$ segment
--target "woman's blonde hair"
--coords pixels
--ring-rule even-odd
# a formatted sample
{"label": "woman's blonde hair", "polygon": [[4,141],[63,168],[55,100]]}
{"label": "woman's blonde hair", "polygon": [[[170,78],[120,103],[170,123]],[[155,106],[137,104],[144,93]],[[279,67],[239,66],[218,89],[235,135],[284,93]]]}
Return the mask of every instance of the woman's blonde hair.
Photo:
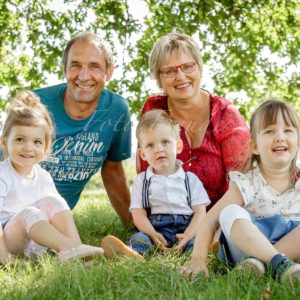
{"label": "woman's blonde hair", "polygon": [[173,136],[178,140],[180,139],[180,127],[178,123],[173,117],[163,110],[157,109],[146,112],[139,121],[136,131],[136,136],[138,140],[139,144],[141,144],[140,135],[144,130],[152,130],[156,128],[157,126],[162,124],[166,126],[169,126],[172,131]]}
{"label": "woman's blonde hair", "polygon": [[3,128],[1,139],[1,145],[8,137],[13,126],[18,126],[43,127],[45,134],[45,150],[49,151],[54,133],[54,127],[49,113],[45,105],[41,104],[39,97],[31,91],[20,91],[13,100],[9,108],[5,122]]}
{"label": "woman's blonde hair", "polygon": [[[275,124],[277,119],[278,114],[282,114],[283,119],[286,125],[294,127],[297,131],[298,139],[298,144],[299,146],[300,128],[299,120],[295,109],[291,105],[283,101],[277,100],[269,100],[264,102],[257,108],[255,112],[252,116],[250,121],[250,125],[251,141],[256,143],[258,133],[269,126]],[[261,168],[261,160],[259,155],[255,154],[251,151],[247,164],[245,168],[245,172],[253,169],[257,165]],[[290,172],[290,179],[292,186],[295,181],[295,175],[300,172],[296,165],[297,156],[291,161]]]}
{"label": "woman's blonde hair", "polygon": [[167,62],[171,54],[175,53],[179,55],[183,53],[187,53],[192,56],[199,67],[200,72],[200,76],[202,76],[203,63],[199,47],[195,40],[190,36],[183,33],[172,31],[159,39],[155,44],[150,54],[149,61],[150,74],[156,80],[159,87],[162,87],[159,75],[159,71],[161,66]]}

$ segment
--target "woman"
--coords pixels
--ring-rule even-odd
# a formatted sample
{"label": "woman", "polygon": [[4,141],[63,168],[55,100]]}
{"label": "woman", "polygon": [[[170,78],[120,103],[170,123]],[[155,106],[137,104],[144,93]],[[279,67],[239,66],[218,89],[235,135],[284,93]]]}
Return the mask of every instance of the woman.
{"label": "woman", "polygon": [[[184,145],[183,151],[176,157],[182,161],[185,170],[195,173],[203,183],[213,205],[221,198],[228,188],[228,172],[233,169],[237,170],[242,168],[247,159],[249,151],[249,130],[241,114],[236,110],[231,102],[219,96],[215,96],[200,88],[203,65],[199,47],[191,37],[183,33],[171,32],[159,39],[152,49],[149,60],[150,70],[151,75],[156,79],[158,86],[164,90],[164,95],[150,96],[144,104],[142,114],[153,109],[163,109],[175,118],[181,126],[181,135]],[[144,171],[148,165],[141,160],[137,171]]]}

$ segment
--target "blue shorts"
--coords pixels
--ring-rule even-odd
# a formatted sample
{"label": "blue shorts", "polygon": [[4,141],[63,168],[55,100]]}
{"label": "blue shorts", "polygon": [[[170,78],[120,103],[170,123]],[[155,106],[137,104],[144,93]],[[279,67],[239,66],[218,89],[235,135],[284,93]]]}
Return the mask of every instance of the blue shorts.
{"label": "blue shorts", "polygon": [[[259,217],[251,215],[251,220],[257,227],[264,236],[273,244],[277,242],[293,230],[300,225],[300,221],[288,220],[284,219],[282,215],[277,215],[269,217]],[[224,234],[221,232],[219,243],[218,255],[220,259],[229,265],[234,267],[234,263]]]}

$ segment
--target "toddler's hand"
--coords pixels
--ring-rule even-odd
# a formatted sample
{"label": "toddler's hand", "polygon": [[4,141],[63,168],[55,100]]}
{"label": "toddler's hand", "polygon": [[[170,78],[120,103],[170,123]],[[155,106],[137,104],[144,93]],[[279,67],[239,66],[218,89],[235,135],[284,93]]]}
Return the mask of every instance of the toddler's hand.
{"label": "toddler's hand", "polygon": [[183,249],[190,240],[191,240],[186,234],[182,233],[180,234],[176,234],[176,238],[178,239],[178,243],[176,247],[174,247],[180,251],[184,250]]}
{"label": "toddler's hand", "polygon": [[155,244],[162,250],[166,250],[168,249],[167,247],[168,243],[167,242],[163,236],[163,235],[157,232],[155,232],[155,234],[151,236],[152,239]]}
{"label": "toddler's hand", "polygon": [[202,263],[198,261],[191,259],[188,263],[180,268],[180,274],[186,278],[188,279],[192,279],[196,277],[199,273],[204,273],[207,277],[209,274],[207,267],[207,264],[202,262]]}

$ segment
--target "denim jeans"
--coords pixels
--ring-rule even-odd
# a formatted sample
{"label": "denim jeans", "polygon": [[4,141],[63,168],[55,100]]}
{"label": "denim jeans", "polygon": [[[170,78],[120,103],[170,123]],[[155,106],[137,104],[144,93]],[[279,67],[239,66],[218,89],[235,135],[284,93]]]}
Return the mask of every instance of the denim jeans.
{"label": "denim jeans", "polygon": [[[150,216],[150,221],[156,231],[163,235],[168,243],[169,248],[173,247],[178,241],[175,234],[183,233],[190,223],[192,216],[186,215],[172,215],[156,214]],[[134,250],[141,254],[148,252],[152,247],[153,243],[150,237],[146,233],[142,232],[138,232],[133,235],[130,239],[128,245]],[[194,239],[191,239],[186,245],[182,251],[187,251],[192,248],[194,243]]]}

